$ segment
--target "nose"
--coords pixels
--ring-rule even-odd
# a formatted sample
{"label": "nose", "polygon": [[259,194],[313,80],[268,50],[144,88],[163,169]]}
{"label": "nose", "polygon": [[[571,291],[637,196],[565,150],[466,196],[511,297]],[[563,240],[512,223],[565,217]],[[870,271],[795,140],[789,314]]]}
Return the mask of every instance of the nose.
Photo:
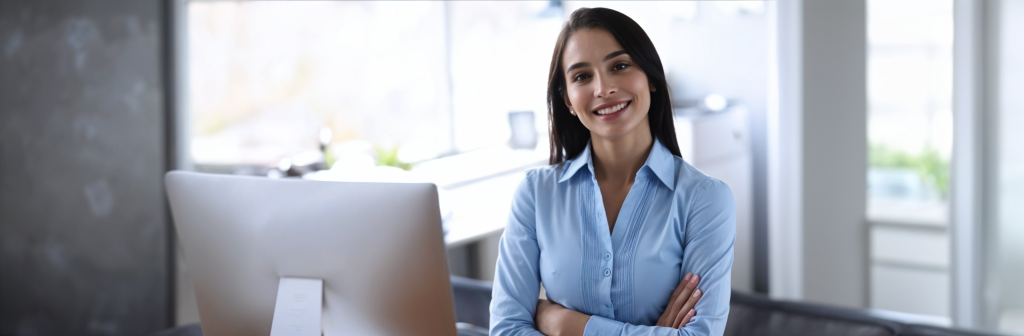
{"label": "nose", "polygon": [[596,86],[594,96],[597,98],[605,98],[610,96],[617,92],[617,85],[614,80],[607,76],[598,74],[594,77]]}

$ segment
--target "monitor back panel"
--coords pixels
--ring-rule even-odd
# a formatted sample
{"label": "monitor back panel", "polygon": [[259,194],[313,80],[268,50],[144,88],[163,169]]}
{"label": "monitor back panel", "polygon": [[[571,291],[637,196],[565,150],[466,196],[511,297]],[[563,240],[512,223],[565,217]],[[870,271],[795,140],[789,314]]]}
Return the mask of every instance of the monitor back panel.
{"label": "monitor back panel", "polygon": [[435,185],[430,184],[393,183],[329,182],[172,172],[165,177],[172,211],[187,266],[194,285],[203,331],[206,336],[239,335],[269,335],[278,284],[281,276],[324,279],[324,335],[455,335],[453,307]]}

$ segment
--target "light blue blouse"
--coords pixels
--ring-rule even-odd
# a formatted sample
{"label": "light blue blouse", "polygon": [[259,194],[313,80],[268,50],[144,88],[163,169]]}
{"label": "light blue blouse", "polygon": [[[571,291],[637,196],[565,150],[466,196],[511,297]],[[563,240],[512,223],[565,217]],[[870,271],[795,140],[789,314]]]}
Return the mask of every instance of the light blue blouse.
{"label": "light blue blouse", "polygon": [[[700,172],[655,140],[648,158],[637,174],[618,215],[614,229],[610,232],[599,187],[595,178],[590,145],[573,160],[528,171],[515,193],[508,224],[501,239],[490,310],[491,335],[541,335],[533,323],[541,282],[545,289],[547,298],[570,309],[592,316],[586,326],[585,335],[723,335],[729,310],[731,269],[736,232],[734,199],[727,185]],[[687,272],[698,274],[703,297],[696,306],[696,315],[684,328],[655,327],[675,288]]]}

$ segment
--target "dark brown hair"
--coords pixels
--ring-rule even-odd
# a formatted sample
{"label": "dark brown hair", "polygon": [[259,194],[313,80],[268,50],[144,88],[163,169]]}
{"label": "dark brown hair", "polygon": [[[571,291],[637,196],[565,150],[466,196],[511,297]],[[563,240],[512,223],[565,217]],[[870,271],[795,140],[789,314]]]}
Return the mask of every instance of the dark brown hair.
{"label": "dark brown hair", "polygon": [[604,29],[610,33],[645,74],[656,91],[651,93],[651,102],[648,114],[649,126],[653,137],[657,139],[674,155],[681,156],[677,141],[674,127],[670,93],[660,58],[651,40],[641,27],[633,20],[620,12],[605,8],[580,8],[572,13],[559,35],[551,61],[548,84],[547,98],[550,126],[550,164],[556,164],[578,156],[585,148],[590,138],[590,132],[578,119],[570,114],[564,99],[566,92],[565,76],[561,62],[565,46],[573,33],[582,29]]}

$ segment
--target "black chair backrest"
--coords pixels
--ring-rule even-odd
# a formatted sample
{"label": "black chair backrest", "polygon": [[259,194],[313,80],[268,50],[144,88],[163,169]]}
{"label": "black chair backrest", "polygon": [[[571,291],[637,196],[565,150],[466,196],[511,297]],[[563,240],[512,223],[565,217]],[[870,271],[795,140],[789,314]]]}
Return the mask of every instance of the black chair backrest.
{"label": "black chair backrest", "polygon": [[453,299],[457,322],[467,323],[484,328],[489,328],[489,307],[491,299],[492,290],[492,286],[491,282],[466,278],[457,276],[451,276],[451,282],[453,290]]}
{"label": "black chair backrest", "polygon": [[814,336],[824,335],[847,336],[897,336],[903,326],[898,323],[873,317],[859,311],[813,304],[779,301],[772,300],[763,296],[732,291],[730,314],[724,336],[799,336],[803,335]]}

